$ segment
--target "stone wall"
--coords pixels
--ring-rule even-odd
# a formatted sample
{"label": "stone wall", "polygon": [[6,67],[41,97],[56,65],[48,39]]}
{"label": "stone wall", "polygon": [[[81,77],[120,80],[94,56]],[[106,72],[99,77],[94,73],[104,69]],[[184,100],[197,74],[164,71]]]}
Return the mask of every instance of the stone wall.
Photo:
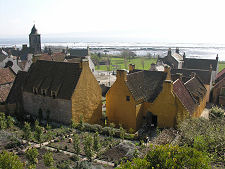
{"label": "stone wall", "polygon": [[100,123],[100,120],[102,116],[102,91],[97,81],[94,76],[89,67],[88,62],[82,62],[82,71],[78,82],[75,90],[72,96],[72,118],[74,122],[79,122],[81,117],[83,118],[83,121],[92,124],[96,123]]}
{"label": "stone wall", "polygon": [[48,109],[50,112],[50,120],[61,123],[68,124],[71,122],[72,115],[71,112],[71,100],[54,99],[50,97],[46,96],[38,95],[32,94],[34,93],[23,92],[24,106],[24,110],[34,116],[38,117],[38,112],[41,107],[43,114],[43,118],[46,119],[46,113]]}

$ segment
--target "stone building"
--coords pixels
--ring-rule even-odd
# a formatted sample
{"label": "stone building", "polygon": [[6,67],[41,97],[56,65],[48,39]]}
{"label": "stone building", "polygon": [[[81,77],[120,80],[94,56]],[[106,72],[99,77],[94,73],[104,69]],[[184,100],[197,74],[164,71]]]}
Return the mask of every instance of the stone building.
{"label": "stone building", "polygon": [[31,30],[31,33],[29,35],[29,47],[31,52],[37,54],[37,53],[41,53],[41,41],[40,34],[38,34],[38,32],[34,24]]}
{"label": "stone building", "polygon": [[195,73],[204,85],[207,91],[206,92],[206,101],[209,102],[210,98],[210,94],[212,87],[213,84],[212,79],[212,70],[208,70],[192,69],[172,69],[171,71],[172,79],[175,80],[181,76],[182,76],[182,80],[184,83],[191,79]]}
{"label": "stone building", "polygon": [[45,119],[49,119],[53,121],[61,123],[68,124],[72,121],[78,122],[82,116],[84,122],[91,123],[98,123],[100,119],[102,114],[101,89],[93,74],[92,74],[88,64],[88,61],[84,60],[82,62],[76,63],[56,62],[39,60],[33,64],[27,73],[24,81],[22,93],[23,99],[23,107],[25,111],[36,117],[40,116],[40,112],[42,112],[41,116]]}
{"label": "stone building", "polygon": [[67,57],[66,55],[65,61],[73,63],[74,62],[75,62],[79,61],[83,59],[87,59],[89,62],[89,66],[92,72],[95,73],[95,66],[92,60],[91,59],[90,54],[89,47],[82,49],[81,48],[73,49],[69,49],[68,51],[69,55]]}
{"label": "stone building", "polygon": [[5,104],[6,102],[6,100],[13,84],[16,74],[9,68],[0,68],[0,104]]}
{"label": "stone building", "polygon": [[225,106],[225,67],[223,70],[218,73],[215,81],[215,85],[213,86],[212,95],[212,101],[214,104],[221,105]]}
{"label": "stone building", "polygon": [[219,67],[218,60],[218,56],[217,54],[216,59],[206,59],[192,58],[188,58],[184,57],[184,61],[183,66],[184,69],[195,69],[204,70],[208,70],[212,71],[212,81],[214,82],[216,78],[216,76],[218,72],[218,65]]}
{"label": "stone building", "polygon": [[[197,102],[194,97],[195,91],[193,91],[193,95],[187,87],[189,83],[185,84],[179,79],[175,80],[174,83],[171,79],[170,70],[167,66],[164,71],[165,72],[155,71],[131,70],[129,74],[122,70],[117,70],[117,78],[115,82],[109,90],[106,95],[106,114],[110,122],[113,122],[118,125],[122,124],[125,129],[133,128],[134,130],[138,130],[144,123],[157,125],[159,127],[174,127],[181,121],[188,117],[193,116],[199,117],[199,112],[203,109],[199,108],[204,106],[205,102],[202,106],[202,103]],[[206,90],[203,84],[197,82],[198,87],[195,89],[199,90],[203,88],[206,93]],[[201,99],[205,101],[205,92],[203,94]]]}
{"label": "stone building", "polygon": [[178,69],[182,69],[183,61],[183,56],[180,54],[179,49],[180,48],[176,48],[175,54],[174,52],[173,54],[170,47],[168,50],[168,52],[167,56],[166,56],[163,58],[161,58],[163,62],[163,63],[168,65],[172,68]]}

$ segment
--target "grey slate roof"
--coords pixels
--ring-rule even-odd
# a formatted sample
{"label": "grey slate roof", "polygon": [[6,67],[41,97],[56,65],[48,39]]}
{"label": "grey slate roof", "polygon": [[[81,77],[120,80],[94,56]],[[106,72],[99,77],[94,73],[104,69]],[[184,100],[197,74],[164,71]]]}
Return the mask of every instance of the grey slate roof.
{"label": "grey slate roof", "polygon": [[136,71],[138,72],[131,73],[127,75],[127,84],[128,88],[136,101],[144,101],[153,102],[161,91],[163,86],[163,82],[166,78],[167,73],[163,72],[155,71]]}
{"label": "grey slate roof", "polygon": [[81,73],[80,63],[72,63],[60,62],[48,61],[38,60],[36,63],[32,64],[28,72],[28,74],[26,82],[24,86],[24,91],[28,92],[33,93],[33,87],[38,88],[38,94],[41,94],[41,89],[46,89],[47,91],[47,96],[51,96],[51,91],[55,91],[58,92],[56,98],[65,99],[70,100],[78,81]]}
{"label": "grey slate roof", "polygon": [[202,59],[190,58],[186,58],[185,57],[184,62],[183,68],[194,69],[208,70],[210,69],[210,65],[212,65],[212,70],[214,71],[218,70],[217,69],[218,60],[214,59],[216,60],[210,59]]}
{"label": "grey slate roof", "polygon": [[196,73],[199,78],[201,79],[204,84],[206,84],[210,85],[211,81],[211,74],[212,74],[211,72],[207,70],[191,69],[171,69],[171,75],[177,74],[178,73],[182,74],[185,78],[191,78],[191,74],[192,72]]}
{"label": "grey slate roof", "polygon": [[11,104],[19,102],[22,102],[22,89],[27,77],[28,73],[24,71],[19,71],[18,74],[17,74],[12,87],[6,101],[7,103]]}
{"label": "grey slate roof", "polygon": [[199,99],[203,99],[203,98],[207,91],[204,85],[201,80],[200,80],[198,76],[196,76],[194,77],[189,80],[184,84],[185,86],[189,91],[193,97],[193,99],[194,97],[196,101],[199,102]]}
{"label": "grey slate roof", "polygon": [[8,56],[4,55],[0,53],[0,62],[4,61]]}
{"label": "grey slate roof", "polygon": [[88,55],[88,49],[69,49],[70,56],[67,58],[81,57],[89,56]]}

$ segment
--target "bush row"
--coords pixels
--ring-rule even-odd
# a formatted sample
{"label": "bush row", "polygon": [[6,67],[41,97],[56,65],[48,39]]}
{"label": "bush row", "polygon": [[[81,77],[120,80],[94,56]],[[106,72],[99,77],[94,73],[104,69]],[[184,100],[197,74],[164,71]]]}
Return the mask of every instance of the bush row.
{"label": "bush row", "polygon": [[[121,135],[121,130],[116,128],[110,127],[102,127],[101,125],[95,124],[92,125],[87,123],[73,123],[72,121],[72,128],[73,128],[77,129],[81,131],[94,132],[98,132],[99,134],[106,135],[110,136],[110,132],[113,132],[113,136],[119,138]],[[134,140],[138,139],[137,135],[128,133],[125,132],[124,137],[125,139]]]}

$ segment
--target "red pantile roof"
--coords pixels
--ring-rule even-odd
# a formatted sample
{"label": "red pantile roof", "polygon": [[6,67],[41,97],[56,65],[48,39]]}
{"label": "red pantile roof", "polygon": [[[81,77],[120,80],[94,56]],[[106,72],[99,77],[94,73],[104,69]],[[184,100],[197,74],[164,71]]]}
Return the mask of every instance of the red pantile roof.
{"label": "red pantile roof", "polygon": [[194,101],[191,95],[180,79],[177,79],[173,84],[173,91],[174,93],[178,98],[184,106],[189,112],[192,115],[194,112],[195,106],[196,106]]}
{"label": "red pantile roof", "polygon": [[0,68],[0,85],[9,84],[7,83],[12,83],[14,80],[16,75],[14,74],[12,70],[8,67],[9,68]]}
{"label": "red pantile roof", "polygon": [[1,103],[5,102],[7,98],[9,93],[12,86],[12,83],[9,84],[1,85],[0,86],[0,103]]}
{"label": "red pantile roof", "polygon": [[216,81],[218,81],[218,79],[224,78],[220,76],[225,76],[225,68],[219,72],[216,76]]}

